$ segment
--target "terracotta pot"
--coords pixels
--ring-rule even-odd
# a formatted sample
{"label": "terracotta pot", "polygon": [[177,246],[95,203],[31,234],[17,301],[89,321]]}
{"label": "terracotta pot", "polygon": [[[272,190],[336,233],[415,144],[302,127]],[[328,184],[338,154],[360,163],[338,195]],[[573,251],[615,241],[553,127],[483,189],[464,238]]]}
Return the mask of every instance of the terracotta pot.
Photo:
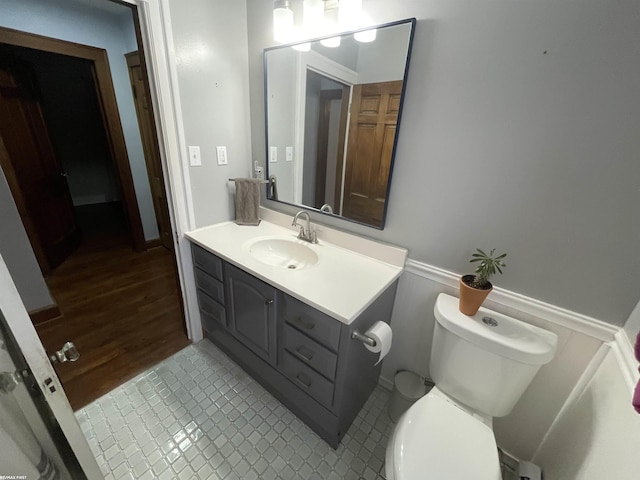
{"label": "terracotta pot", "polygon": [[465,283],[465,280],[472,281],[475,275],[465,275],[459,279],[460,290],[459,305],[459,310],[464,314],[470,316],[475,315],[482,304],[488,295],[492,290],[492,286],[489,282],[490,288],[486,289],[478,289],[471,287]]}

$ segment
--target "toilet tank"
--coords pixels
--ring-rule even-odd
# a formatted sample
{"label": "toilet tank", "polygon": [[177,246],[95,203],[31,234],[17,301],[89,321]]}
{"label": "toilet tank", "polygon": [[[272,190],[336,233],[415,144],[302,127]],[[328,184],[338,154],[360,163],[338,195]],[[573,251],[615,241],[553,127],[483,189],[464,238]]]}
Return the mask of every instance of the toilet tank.
{"label": "toilet tank", "polygon": [[430,363],[430,374],[437,387],[458,401],[484,414],[496,417],[507,415],[512,409],[542,365],[549,362],[554,356],[557,344],[557,336],[551,332],[482,307],[474,316],[463,315],[458,308],[458,298],[440,293],[436,301],[434,312],[436,319]]}

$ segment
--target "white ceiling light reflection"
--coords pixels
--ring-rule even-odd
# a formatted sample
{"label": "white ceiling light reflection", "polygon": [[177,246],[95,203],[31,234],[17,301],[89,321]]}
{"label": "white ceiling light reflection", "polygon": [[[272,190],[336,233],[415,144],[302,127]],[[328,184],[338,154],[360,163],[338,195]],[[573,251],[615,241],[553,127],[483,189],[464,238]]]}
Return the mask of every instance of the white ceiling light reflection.
{"label": "white ceiling light reflection", "polygon": [[365,31],[356,32],[354,35],[355,40],[362,43],[369,43],[375,41],[377,34],[377,29],[373,28],[375,29],[363,30]]}
{"label": "white ceiling light reflection", "polygon": [[311,47],[311,44],[308,42],[303,43],[297,44],[292,46],[293,49],[297,51],[304,52],[310,51]]}
{"label": "white ceiling light reflection", "polygon": [[324,39],[323,39],[319,42],[324,46],[330,48],[335,48],[340,46],[341,42],[341,41],[340,37],[336,36],[337,37],[332,37]]}

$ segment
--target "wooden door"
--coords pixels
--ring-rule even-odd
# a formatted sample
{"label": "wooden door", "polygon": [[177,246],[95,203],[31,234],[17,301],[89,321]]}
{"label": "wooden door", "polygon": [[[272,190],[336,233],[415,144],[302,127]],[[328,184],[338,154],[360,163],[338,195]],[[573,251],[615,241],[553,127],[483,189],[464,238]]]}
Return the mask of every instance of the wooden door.
{"label": "wooden door", "polygon": [[72,201],[65,175],[53,149],[38,97],[38,89],[27,66],[3,55],[0,59],[0,161],[34,251],[44,275],[64,261],[79,246],[80,234],[76,224]]}
{"label": "wooden door", "polygon": [[168,249],[172,250],[174,245],[163,176],[159,149],[155,127],[155,123],[146,81],[138,52],[133,52],[126,55],[135,106],[143,147],[144,154],[152,195],[155,214],[162,245]]}
{"label": "wooden door", "polygon": [[382,226],[394,142],[402,89],[402,80],[378,83],[356,85],[353,89],[345,174],[344,201],[342,215],[348,218],[376,226]]}

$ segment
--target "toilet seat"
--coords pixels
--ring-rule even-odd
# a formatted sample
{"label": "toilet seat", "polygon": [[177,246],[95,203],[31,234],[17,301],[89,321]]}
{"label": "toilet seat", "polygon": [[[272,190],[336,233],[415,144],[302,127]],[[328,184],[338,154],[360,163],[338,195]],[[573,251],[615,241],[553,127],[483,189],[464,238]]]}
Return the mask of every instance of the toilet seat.
{"label": "toilet seat", "polygon": [[492,428],[432,390],[412,406],[399,420],[386,452],[386,471],[388,480],[464,480],[468,479],[481,480],[501,480],[501,475],[496,443]]}

